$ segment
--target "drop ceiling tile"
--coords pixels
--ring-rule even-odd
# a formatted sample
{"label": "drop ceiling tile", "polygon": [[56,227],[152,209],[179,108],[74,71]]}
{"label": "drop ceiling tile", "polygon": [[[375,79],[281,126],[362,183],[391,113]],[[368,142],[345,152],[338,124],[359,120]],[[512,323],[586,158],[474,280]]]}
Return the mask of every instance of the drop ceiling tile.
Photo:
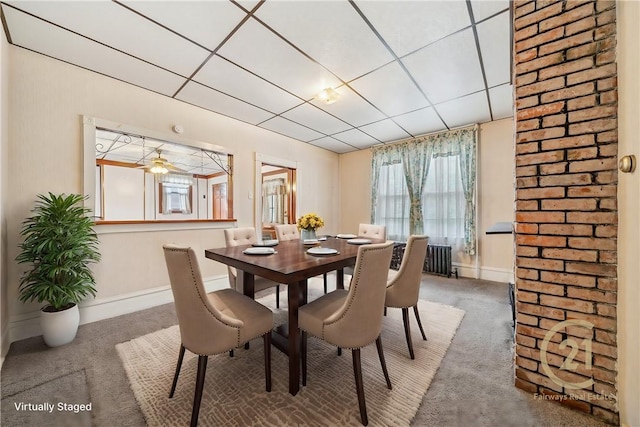
{"label": "drop ceiling tile", "polygon": [[498,13],[506,10],[508,15],[509,4],[509,0],[471,0],[471,3],[475,22],[478,22],[489,17]]}
{"label": "drop ceiling tile", "polygon": [[215,49],[242,19],[246,16],[245,12],[230,2],[214,1],[124,1],[123,3],[127,6],[189,39],[211,50]]}
{"label": "drop ceiling tile", "polygon": [[397,115],[428,106],[428,102],[400,65],[395,61],[362,77],[349,83],[355,90],[379,108],[381,111],[390,116]]}
{"label": "drop ceiling tile", "polygon": [[438,103],[483,89],[484,85],[474,37],[472,30],[468,29],[440,41],[402,59],[402,61],[433,103]]}
{"label": "drop ceiling tile", "polygon": [[70,63],[169,96],[173,95],[184,81],[181,77],[89,40],[85,38],[79,37],[68,31],[52,25],[9,7],[2,7],[7,21],[7,25],[14,44]]}
{"label": "drop ceiling tile", "polygon": [[250,11],[254,9],[260,2],[259,0],[236,0],[240,5],[248,11]]}
{"label": "drop ceiling tile", "polygon": [[336,139],[358,148],[366,148],[379,143],[379,141],[366,134],[358,129],[352,129],[350,130],[332,135]]}
{"label": "drop ceiling tile", "polygon": [[313,130],[281,117],[275,117],[259,125],[259,126],[279,133],[304,142],[316,139],[323,137],[323,135]]}
{"label": "drop ceiling tile", "polygon": [[305,103],[281,115],[293,121],[318,131],[325,134],[331,134],[343,131],[352,127],[344,122],[334,117],[322,110],[310,104]]}
{"label": "drop ceiling tile", "polygon": [[510,84],[506,84],[489,89],[489,93],[494,121],[495,120],[514,116],[513,95],[513,86]]}
{"label": "drop ceiling tile", "polygon": [[375,123],[360,127],[361,130],[381,141],[386,143],[406,138],[412,136],[408,134],[390,119],[386,119]]}
{"label": "drop ceiling tile", "polygon": [[326,87],[335,87],[340,83],[337,79],[319,65],[310,60],[255,20],[250,18],[225,44],[218,53],[222,56],[259,75],[279,86],[304,99],[309,99]]}
{"label": "drop ceiling tile", "polygon": [[469,15],[464,1],[371,1],[357,0],[356,4],[398,56],[402,56],[470,25]]}
{"label": "drop ceiling tile", "polygon": [[33,2],[14,2],[22,9],[65,28],[154,64],[188,77],[208,56],[209,52],[113,2],[92,1],[88,2],[76,1],[68,2],[64,1],[58,2],[37,1]]}
{"label": "drop ceiling tile", "polygon": [[487,79],[487,85],[490,87],[503,84],[509,82],[510,78],[510,52],[511,48],[510,41],[510,24],[508,11],[501,14],[482,23],[477,26],[478,37],[481,49],[483,61]]}
{"label": "drop ceiling tile", "polygon": [[445,102],[436,106],[436,108],[447,125],[451,128],[478,123],[483,123],[491,120],[485,91],[476,93],[453,100]]}
{"label": "drop ceiling tile", "polygon": [[328,136],[323,138],[317,139],[309,142],[309,144],[335,152],[340,154],[349,152],[356,151],[356,148],[350,146],[338,140]]}
{"label": "drop ceiling tile", "polygon": [[189,82],[178,94],[175,98],[194,105],[253,124],[257,124],[273,116],[273,114],[226,95],[194,82]]}
{"label": "drop ceiling tile", "polygon": [[215,55],[195,75],[193,80],[218,90],[275,113],[279,113],[299,105],[304,101],[294,96],[266,81],[231,63]]}
{"label": "drop ceiling tile", "polygon": [[311,103],[337,117],[355,127],[381,120],[385,118],[383,114],[357,94],[347,87],[343,86],[336,89],[339,95],[339,99],[332,104],[326,104],[322,101],[318,99],[313,99]]}
{"label": "drop ceiling tile", "polygon": [[413,135],[417,136],[445,129],[446,127],[433,108],[428,107],[405,114],[393,117],[394,121],[397,123]]}
{"label": "drop ceiling tile", "polygon": [[393,60],[393,57],[352,6],[347,2],[307,1],[286,2],[267,2],[258,9],[256,16],[307,54],[345,81],[350,80]]}

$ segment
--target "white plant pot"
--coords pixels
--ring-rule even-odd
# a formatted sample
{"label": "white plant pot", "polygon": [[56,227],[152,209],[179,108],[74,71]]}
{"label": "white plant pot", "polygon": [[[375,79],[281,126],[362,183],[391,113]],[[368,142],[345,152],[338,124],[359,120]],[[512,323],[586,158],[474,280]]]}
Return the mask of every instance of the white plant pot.
{"label": "white plant pot", "polygon": [[45,343],[50,347],[54,347],[64,345],[70,343],[75,337],[78,329],[80,318],[78,306],[75,304],[70,308],[62,311],[54,312],[46,312],[41,310],[41,327]]}

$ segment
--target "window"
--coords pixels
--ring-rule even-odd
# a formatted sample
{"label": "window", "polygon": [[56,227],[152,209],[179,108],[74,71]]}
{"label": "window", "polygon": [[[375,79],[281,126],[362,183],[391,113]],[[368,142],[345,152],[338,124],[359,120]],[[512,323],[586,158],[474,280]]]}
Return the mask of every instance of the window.
{"label": "window", "polygon": [[398,241],[406,241],[409,234],[409,213],[410,203],[402,165],[400,161],[383,164],[380,170],[378,199],[377,200],[376,217],[373,223],[386,225],[388,239]]}

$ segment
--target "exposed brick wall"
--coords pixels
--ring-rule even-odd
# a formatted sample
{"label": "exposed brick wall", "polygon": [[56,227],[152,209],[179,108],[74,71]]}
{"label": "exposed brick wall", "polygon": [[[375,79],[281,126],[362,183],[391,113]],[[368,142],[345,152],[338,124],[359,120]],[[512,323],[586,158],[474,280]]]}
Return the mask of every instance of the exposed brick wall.
{"label": "exposed brick wall", "polygon": [[[561,403],[592,414],[613,424],[619,424],[616,396],[617,206],[617,133],[616,10],[614,1],[542,0],[522,0],[514,2],[514,59],[516,114],[516,307],[517,313],[516,340],[516,386],[539,396],[567,396]],[[553,333],[559,322],[570,321]]]}

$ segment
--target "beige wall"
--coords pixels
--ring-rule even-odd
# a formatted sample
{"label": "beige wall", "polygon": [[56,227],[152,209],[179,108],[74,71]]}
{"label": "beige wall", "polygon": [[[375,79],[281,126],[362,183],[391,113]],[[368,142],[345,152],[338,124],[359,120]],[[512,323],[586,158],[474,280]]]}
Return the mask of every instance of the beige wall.
{"label": "beige wall", "polygon": [[8,73],[9,53],[9,48],[4,31],[0,31],[2,34],[0,37],[0,358],[3,359],[8,349],[7,335],[8,329],[7,278],[7,263],[6,258],[7,250],[7,229],[5,211],[6,207],[8,167],[8,103],[9,81]]}
{"label": "beige wall", "polygon": [[[640,251],[639,247],[640,233],[638,214],[640,210],[640,169],[631,174],[619,173],[618,199],[619,217],[618,250],[618,346],[619,353],[618,366],[619,407],[621,423],[628,426],[640,426],[640,406],[638,401],[640,394],[640,317],[638,308],[640,304]],[[640,84],[638,78],[640,74],[640,61],[638,57],[638,46],[640,46],[640,30],[638,26],[640,19],[640,3],[626,1],[618,3],[618,71],[619,93],[619,157],[633,153],[640,160]]]}
{"label": "beige wall", "polygon": [[[37,304],[25,305],[17,301],[17,286],[22,267],[13,262],[18,250],[20,222],[28,215],[37,193],[46,192],[83,192],[82,135],[82,114],[168,134],[173,125],[180,124],[185,128],[183,137],[228,147],[234,154],[234,213],[240,226],[254,225],[253,202],[248,196],[254,189],[255,152],[266,153],[279,158],[298,162],[300,171],[298,186],[301,212],[316,211],[325,219],[327,232],[337,232],[339,206],[335,202],[334,190],[338,185],[338,155],[220,115],[12,46],[5,46],[10,50],[11,60],[9,64],[12,90],[9,101],[12,117],[9,127],[11,161],[9,167],[12,184],[7,193],[6,214],[8,232],[8,291],[9,311],[11,316],[39,309]],[[193,246],[201,256],[201,266],[205,277],[226,273],[226,268],[203,258],[203,248],[224,246],[222,230],[168,231],[100,235],[102,262],[95,267],[99,298],[110,298],[169,284],[160,245],[166,242],[185,243]]]}
{"label": "beige wall", "polygon": [[[478,226],[479,234],[478,251],[482,277],[494,277],[496,272],[501,275],[513,268],[513,237],[509,235],[485,235],[484,230],[496,222],[513,221],[514,187],[514,152],[513,143],[514,139],[513,120],[509,118],[480,125],[479,136],[478,173],[479,178],[478,205]],[[371,150],[361,150],[356,152],[340,155],[340,203],[341,207],[340,228],[341,232],[357,232],[358,224],[362,222],[370,222],[371,164]],[[469,265],[476,261],[467,259],[462,262]]]}

